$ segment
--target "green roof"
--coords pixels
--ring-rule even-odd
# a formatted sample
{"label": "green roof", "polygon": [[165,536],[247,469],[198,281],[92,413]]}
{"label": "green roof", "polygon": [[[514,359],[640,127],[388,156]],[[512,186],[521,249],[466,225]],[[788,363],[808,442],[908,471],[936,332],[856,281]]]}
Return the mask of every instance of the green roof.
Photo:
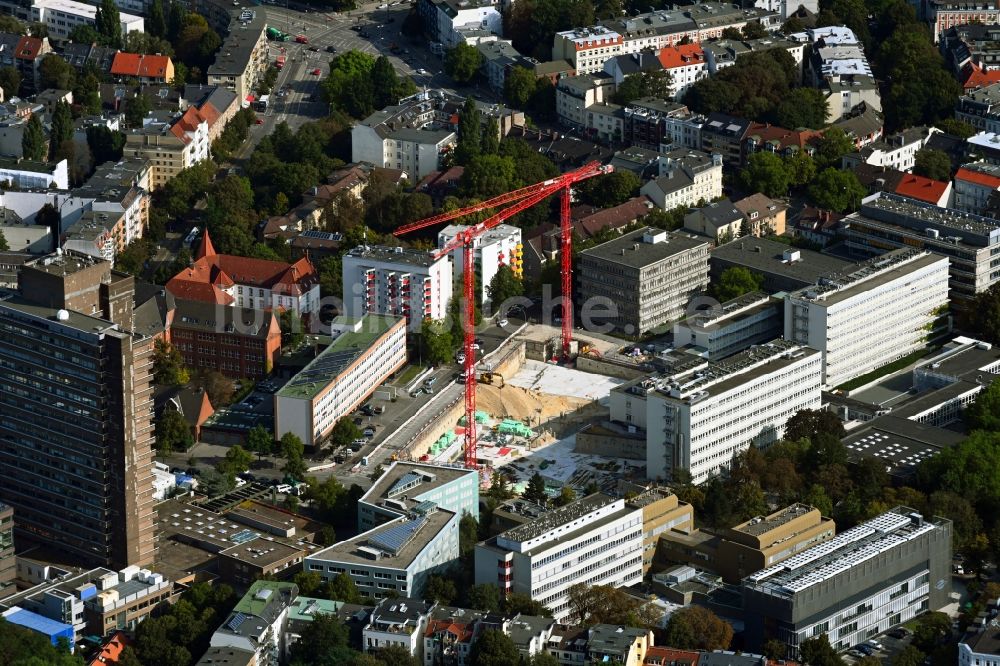
{"label": "green roof", "polygon": [[337,318],[332,324],[337,325],[357,325],[358,330],[343,332],[311,362],[297,374],[277,393],[277,397],[305,399],[311,399],[315,396],[364,353],[402,319],[401,317],[367,314],[359,320],[352,318]]}
{"label": "green roof", "polygon": [[289,608],[288,615],[288,620],[312,621],[317,614],[328,614],[333,615],[337,613],[344,604],[344,602],[328,600],[326,599],[299,596]]}
{"label": "green roof", "polygon": [[[278,595],[280,591],[297,587],[292,583],[259,580],[254,582],[247,592],[236,605],[233,612],[260,617],[271,601]],[[272,590],[271,594],[265,598],[261,598],[258,593],[263,590]]]}

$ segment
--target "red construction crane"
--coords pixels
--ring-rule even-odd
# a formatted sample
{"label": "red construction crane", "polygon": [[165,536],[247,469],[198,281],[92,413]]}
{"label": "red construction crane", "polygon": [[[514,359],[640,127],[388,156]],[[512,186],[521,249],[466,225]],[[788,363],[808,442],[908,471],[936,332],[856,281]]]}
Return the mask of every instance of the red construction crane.
{"label": "red construction crane", "polygon": [[580,168],[545,181],[501,195],[475,205],[441,214],[402,226],[393,233],[397,236],[501,206],[510,206],[495,213],[484,221],[464,227],[454,238],[434,253],[435,260],[462,247],[463,255],[463,294],[465,301],[463,316],[464,339],[462,348],[464,356],[465,408],[466,415],[464,456],[466,468],[477,468],[477,444],[475,421],[477,381],[475,371],[476,360],[474,350],[475,282],[473,266],[473,248],[475,239],[504,221],[554,194],[560,193],[562,305],[562,340],[563,354],[568,356],[572,337],[572,227],[570,217],[571,186],[577,182],[612,171],[612,167],[593,162]]}

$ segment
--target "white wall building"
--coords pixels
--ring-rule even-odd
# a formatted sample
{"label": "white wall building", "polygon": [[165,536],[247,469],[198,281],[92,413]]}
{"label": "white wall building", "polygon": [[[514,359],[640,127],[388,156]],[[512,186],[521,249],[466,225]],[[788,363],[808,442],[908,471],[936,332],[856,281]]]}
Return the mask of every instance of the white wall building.
{"label": "white wall building", "polygon": [[405,320],[401,317],[367,314],[359,318],[348,320],[341,318],[333,322],[332,327],[342,329],[333,342],[295,376],[275,395],[274,406],[275,437],[280,439],[285,433],[295,433],[307,447],[318,446],[341,418],[349,414],[373,393],[391,375],[404,366],[407,360]]}
{"label": "white wall building", "polygon": [[852,168],[862,163],[866,163],[878,167],[885,167],[908,172],[914,167],[916,153],[924,147],[933,134],[942,132],[939,128],[922,126],[907,129],[893,135],[867,145],[858,152],[845,155],[842,159],[843,167]]}
{"label": "white wall building", "polygon": [[990,198],[996,192],[1000,191],[1000,166],[982,161],[962,165],[955,174],[953,191],[954,197],[952,207],[960,211],[978,214],[983,213]]}
{"label": "white wall building", "polygon": [[696,484],[720,473],[730,465],[733,455],[752,445],[764,447],[780,439],[787,419],[800,409],[815,409],[821,406],[821,353],[783,340],[775,340],[720,361],[685,365],[682,369],[629,383],[613,391],[624,394],[611,401],[611,419],[619,423],[645,425],[647,438],[647,476],[652,479],[669,479],[674,469],[688,470]]}
{"label": "white wall building", "polygon": [[448,306],[453,294],[453,265],[447,255],[435,259],[432,252],[384,246],[358,246],[343,256],[344,311],[347,316],[359,317],[366,313],[390,314],[406,317],[410,331],[419,331],[425,317],[440,320],[446,316]]}
{"label": "white wall building", "polygon": [[362,595],[377,599],[399,596],[421,597],[427,576],[441,571],[452,565],[459,557],[458,531],[460,516],[453,512],[438,508],[431,503],[406,516],[397,518],[342,542],[308,555],[304,562],[304,571],[319,574],[327,582],[342,573],[349,575]]}
{"label": "white wall building", "polygon": [[[501,224],[474,239],[473,246],[473,259],[475,263],[476,285],[484,304],[489,303],[488,287],[501,266],[509,266],[518,279],[523,276],[521,230],[511,225]],[[449,225],[440,231],[438,237],[438,247],[442,248],[449,242],[454,239],[463,227],[459,225]],[[462,275],[464,268],[464,248],[456,248],[452,254],[456,277]]]}
{"label": "white wall building", "polygon": [[621,54],[626,53],[624,45],[625,41],[623,35],[602,26],[592,26],[594,27],[559,32],[555,34],[552,55],[553,60],[564,59],[571,61],[578,75],[601,72],[607,60]]}
{"label": "white wall building", "polygon": [[948,258],[915,249],[897,250],[870,260],[849,275],[821,277],[819,284],[789,294],[786,299],[784,333],[786,338],[820,351],[823,356],[823,384],[829,387],[835,387],[905,356],[925,346],[928,340],[947,326],[938,322],[948,303],[949,262]]}
{"label": "white wall building", "polygon": [[709,202],[722,196],[722,156],[689,149],[677,149],[659,157],[659,176],[645,184],[640,190],[640,194],[647,196],[661,209],[668,210],[678,207],[693,207],[700,201]]}
{"label": "white wall building", "polygon": [[597,74],[564,77],[558,81],[556,92],[556,108],[558,118],[561,124],[570,127],[584,129],[593,126],[588,119],[588,109],[606,102],[615,90],[614,76],[603,73]]}
{"label": "white wall building", "polygon": [[24,160],[0,159],[0,183],[9,181],[13,186],[19,189],[54,189],[65,190],[69,189],[68,166],[67,160],[63,159],[54,164]]}
{"label": "white wall building", "polygon": [[375,606],[362,633],[362,643],[364,652],[374,652],[389,646],[397,646],[406,650],[411,656],[418,657],[422,654],[424,631],[435,603],[407,597],[385,598]]}
{"label": "white wall building", "polygon": [[642,580],[643,510],[626,507],[625,501],[597,493],[550,512],[530,522],[516,527],[477,545],[475,551],[475,579],[477,584],[496,584],[504,595],[513,592],[526,594],[550,609],[557,620],[565,621],[569,614],[568,591],[575,583],[627,587]]}
{"label": "white wall building", "polygon": [[404,515],[422,502],[432,502],[441,508],[460,515],[467,513],[478,519],[479,513],[479,481],[477,472],[463,467],[404,461],[395,461],[389,468],[358,501],[358,530],[363,532]]}
{"label": "white wall building", "polygon": [[[32,20],[45,24],[48,29],[50,37],[56,39],[67,39],[74,28],[80,25],[94,26],[97,6],[69,0],[32,0]],[[123,36],[131,32],[144,32],[144,26],[143,17],[120,12],[121,31]]]}

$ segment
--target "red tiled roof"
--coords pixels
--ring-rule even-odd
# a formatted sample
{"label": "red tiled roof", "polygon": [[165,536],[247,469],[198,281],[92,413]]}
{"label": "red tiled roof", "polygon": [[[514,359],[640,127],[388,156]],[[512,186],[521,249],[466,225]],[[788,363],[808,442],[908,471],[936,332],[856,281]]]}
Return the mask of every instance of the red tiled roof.
{"label": "red tiled roof", "polygon": [[750,125],[745,136],[747,140],[758,138],[762,143],[775,142],[783,149],[793,146],[803,149],[822,136],[822,132],[810,130],[793,130],[768,124],[755,122]]}
{"label": "red tiled roof", "polygon": [[209,128],[213,127],[221,116],[218,110],[209,102],[205,102],[198,110],[200,115],[208,124]]}
{"label": "red tiled roof", "polygon": [[937,204],[941,199],[948,187],[948,183],[934,180],[920,176],[911,174],[907,174],[901,181],[896,188],[896,193],[905,196],[920,200],[928,203]]}
{"label": "red tiled roof", "polygon": [[20,39],[16,47],[16,58],[26,60],[35,60],[39,55],[43,44],[42,40],[36,37],[31,37],[25,36]]}
{"label": "red tiled roof", "polygon": [[634,198],[624,203],[614,207],[597,211],[578,220],[573,222],[574,229],[581,238],[589,238],[606,228],[618,228],[623,227],[648,214],[651,210],[648,199],[644,196]]}
{"label": "red tiled roof", "polygon": [[103,645],[99,653],[89,662],[90,666],[103,666],[117,663],[124,649],[130,642],[122,631],[117,631],[108,642]]}
{"label": "red tiled roof", "polygon": [[686,44],[675,46],[665,47],[658,53],[658,58],[664,69],[694,65],[705,62],[704,53],[699,44]]}
{"label": "red tiled roof", "polygon": [[195,131],[202,122],[208,122],[198,109],[192,106],[187,109],[184,114],[171,125],[170,130],[172,134],[186,143],[190,142],[191,138],[187,134]]}
{"label": "red tiled roof", "polygon": [[165,78],[170,64],[170,57],[161,55],[145,55],[118,51],[115,55],[111,68],[111,75],[153,78]]}
{"label": "red tiled roof", "polygon": [[984,173],[963,168],[959,168],[955,176],[955,180],[962,180],[973,183],[993,188],[1000,188],[1000,177],[993,176]]}
{"label": "red tiled roof", "polygon": [[644,660],[644,664],[649,665],[657,665],[668,666],[672,664],[691,664],[691,666],[697,666],[700,656],[699,651],[687,650],[681,650],[663,646],[648,646]]}
{"label": "red tiled roof", "polygon": [[426,629],[425,636],[431,637],[440,631],[452,634],[456,638],[457,642],[467,642],[471,640],[473,636],[473,630],[470,625],[457,623],[450,620],[432,620]]}
{"label": "red tiled roof", "polygon": [[213,256],[217,254],[207,229],[205,229],[197,252],[195,258],[197,259],[201,259],[207,256]]}
{"label": "red tiled roof", "polygon": [[985,71],[971,62],[964,67],[961,74],[963,78],[963,89],[967,91],[976,89],[996,83],[1000,81],[1000,70],[991,70]]}

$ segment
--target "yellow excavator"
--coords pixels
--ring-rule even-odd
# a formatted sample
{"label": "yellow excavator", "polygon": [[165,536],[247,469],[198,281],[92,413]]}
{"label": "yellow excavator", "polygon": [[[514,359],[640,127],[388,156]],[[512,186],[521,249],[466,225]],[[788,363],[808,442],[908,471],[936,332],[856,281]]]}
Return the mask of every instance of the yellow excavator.
{"label": "yellow excavator", "polygon": [[505,385],[504,377],[500,373],[494,372],[483,372],[479,378],[479,382],[483,384],[496,385],[502,389]]}

